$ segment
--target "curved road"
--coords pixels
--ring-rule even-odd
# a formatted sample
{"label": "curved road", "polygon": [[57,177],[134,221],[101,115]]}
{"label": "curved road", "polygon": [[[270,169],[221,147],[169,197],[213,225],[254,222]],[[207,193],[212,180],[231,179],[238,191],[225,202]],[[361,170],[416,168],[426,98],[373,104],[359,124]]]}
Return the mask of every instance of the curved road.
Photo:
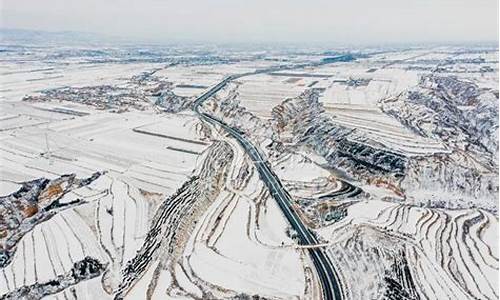
{"label": "curved road", "polygon": [[[319,243],[314,234],[304,225],[291,205],[293,202],[290,195],[285,189],[277,176],[271,169],[269,164],[254,145],[249,142],[242,133],[226,124],[222,121],[199,110],[201,104],[216,93],[232,80],[246,76],[282,70],[287,70],[325,63],[322,63],[294,65],[295,66],[271,68],[248,73],[233,75],[226,78],[196,99],[193,104],[193,110],[198,114],[200,118],[212,124],[217,124],[226,130],[232,137],[236,139],[253,161],[262,179],[273,197],[277,202],[280,208],[288,221],[297,234],[302,245],[315,245]],[[342,292],[337,273],[330,259],[324,249],[312,248],[308,250],[322,285],[323,297],[325,300],[342,299]],[[342,61],[343,56],[340,56],[338,61]]]}

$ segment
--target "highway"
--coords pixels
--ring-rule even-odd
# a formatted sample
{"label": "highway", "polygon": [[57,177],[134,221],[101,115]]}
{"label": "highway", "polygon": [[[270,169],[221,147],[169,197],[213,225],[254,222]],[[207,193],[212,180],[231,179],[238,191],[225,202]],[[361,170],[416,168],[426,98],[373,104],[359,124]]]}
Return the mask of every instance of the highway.
{"label": "highway", "polygon": [[[301,245],[315,245],[320,244],[315,236],[302,222],[292,206],[293,201],[276,174],[272,170],[269,164],[256,147],[245,138],[244,134],[227,125],[222,121],[210,115],[199,110],[200,105],[224,87],[231,81],[245,76],[282,70],[286,70],[308,66],[312,64],[304,65],[306,64],[287,67],[271,68],[248,73],[228,76],[216,85],[196,99],[193,103],[193,109],[199,116],[203,120],[209,123],[219,125],[234,138],[236,139],[253,161],[263,181],[285,216],[288,221],[297,234]],[[321,282],[324,300],[342,299],[342,292],[337,273],[329,257],[322,248],[307,248]]]}

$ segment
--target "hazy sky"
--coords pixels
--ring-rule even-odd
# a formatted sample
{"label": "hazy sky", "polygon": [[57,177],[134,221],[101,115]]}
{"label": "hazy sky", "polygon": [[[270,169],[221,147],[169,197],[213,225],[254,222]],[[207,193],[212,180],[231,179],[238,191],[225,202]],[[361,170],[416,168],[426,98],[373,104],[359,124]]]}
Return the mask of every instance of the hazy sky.
{"label": "hazy sky", "polygon": [[49,30],[53,31],[68,30],[94,32],[139,39],[163,42],[185,40],[223,42],[320,42],[346,44],[437,42],[498,41],[498,0],[291,0],[143,0],[139,1],[125,0],[0,0],[2,4],[1,27]]}

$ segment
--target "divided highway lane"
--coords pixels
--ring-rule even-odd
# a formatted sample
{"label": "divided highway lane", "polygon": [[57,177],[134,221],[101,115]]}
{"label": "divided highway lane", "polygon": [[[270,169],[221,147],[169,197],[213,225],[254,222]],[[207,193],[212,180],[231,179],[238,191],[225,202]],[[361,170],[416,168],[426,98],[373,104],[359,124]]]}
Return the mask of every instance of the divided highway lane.
{"label": "divided highway lane", "polygon": [[[304,64],[285,67],[271,68],[248,73],[233,75],[227,77],[195,100],[193,104],[193,110],[198,114],[200,118],[210,123],[219,125],[238,141],[253,161],[259,173],[261,178],[264,182],[290,224],[297,234],[302,245],[316,245],[318,242],[314,234],[304,225],[291,205],[293,202],[291,197],[282,185],[278,177],[274,173],[267,162],[255,146],[248,141],[241,132],[237,131],[220,120],[200,111],[199,106],[206,100],[212,96],[231,81],[245,76],[282,70],[288,70],[308,66],[336,62],[330,61],[324,63]],[[330,259],[323,249],[319,248],[313,248],[308,250],[322,285],[324,299],[329,300],[335,300],[342,299],[342,293],[338,278],[338,275]],[[338,61],[344,61],[342,55]]]}
{"label": "divided highway lane", "polygon": [[[291,206],[292,200],[289,194],[284,188],[276,175],[272,171],[257,149],[238,132],[221,121],[201,112],[200,116],[205,120],[213,124],[218,124],[233,136],[242,146],[252,159],[262,179],[268,188],[271,194],[275,199],[288,221],[296,232],[302,245],[315,245],[319,244],[317,240],[310,230],[305,227]],[[341,287],[338,283],[338,276],[328,256],[323,249],[308,249],[310,255],[322,283],[324,299],[331,300],[342,299]]]}

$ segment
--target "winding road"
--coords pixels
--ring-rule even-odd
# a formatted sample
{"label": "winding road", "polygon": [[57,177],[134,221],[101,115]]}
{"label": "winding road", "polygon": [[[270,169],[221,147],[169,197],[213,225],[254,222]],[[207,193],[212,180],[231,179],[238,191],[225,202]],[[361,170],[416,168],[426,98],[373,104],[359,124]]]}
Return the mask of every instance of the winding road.
{"label": "winding road", "polygon": [[[230,82],[241,77],[263,73],[302,68],[306,66],[316,65],[334,62],[334,61],[280,67],[265,69],[247,73],[232,75],[227,77],[195,100],[193,104],[193,109],[201,119],[209,123],[220,126],[235,139],[236,139],[253,161],[259,173],[261,178],[278,204],[281,210],[290,224],[297,234],[301,245],[315,245],[320,244],[315,236],[302,222],[292,206],[293,201],[276,174],[272,170],[268,162],[254,145],[245,138],[244,134],[226,124],[222,121],[206,113],[200,111],[200,105],[224,87]],[[342,290],[337,273],[327,253],[322,248],[309,248],[308,251],[315,267],[322,285],[323,297],[325,300],[342,299]],[[338,61],[345,61],[346,57],[340,56]]]}

